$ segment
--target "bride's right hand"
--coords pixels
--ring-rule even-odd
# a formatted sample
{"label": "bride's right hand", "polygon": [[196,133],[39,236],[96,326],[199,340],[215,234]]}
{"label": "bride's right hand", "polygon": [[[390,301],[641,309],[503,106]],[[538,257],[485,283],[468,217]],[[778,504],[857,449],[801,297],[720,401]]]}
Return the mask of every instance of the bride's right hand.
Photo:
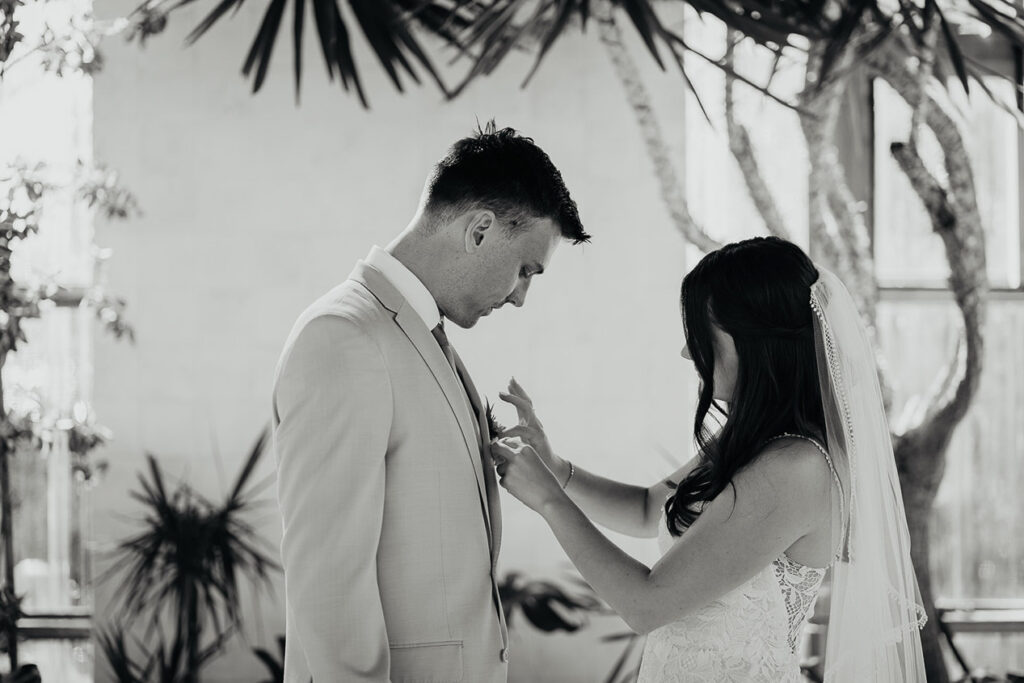
{"label": "bride's right hand", "polygon": [[558,475],[556,468],[560,459],[554,455],[542,424],[535,411],[531,399],[519,383],[514,378],[510,379],[508,392],[499,392],[499,398],[515,406],[519,419],[519,425],[506,429],[500,436],[504,438],[513,437],[518,437],[527,445],[531,446],[540,456],[543,462]]}

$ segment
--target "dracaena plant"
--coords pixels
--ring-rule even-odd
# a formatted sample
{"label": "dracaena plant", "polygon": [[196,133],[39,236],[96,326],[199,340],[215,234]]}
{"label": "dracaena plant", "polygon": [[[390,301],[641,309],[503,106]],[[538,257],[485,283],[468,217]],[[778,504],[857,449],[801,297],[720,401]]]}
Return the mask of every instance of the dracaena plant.
{"label": "dracaena plant", "polygon": [[[139,475],[139,488],[130,494],[142,507],[142,528],[119,544],[112,557],[112,567],[100,579],[120,578],[121,586],[115,606],[119,613],[115,625],[102,633],[100,644],[120,683],[196,683],[202,668],[223,651],[228,640],[242,629],[240,585],[244,579],[259,587],[271,588],[272,573],[281,569],[247,517],[266,501],[257,497],[271,481],[270,477],[252,486],[250,479],[267,444],[268,433],[265,429],[252,447],[230,491],[221,502],[210,501],[184,481],[170,489],[163,471],[152,454],[147,457],[148,473]],[[130,645],[124,632],[138,624],[144,633]]]}
{"label": "dracaena plant", "polygon": [[606,613],[607,608],[589,589],[572,592],[551,581],[525,578],[518,572],[508,572],[498,584],[498,590],[504,612],[510,629],[520,613],[533,627],[546,632],[562,631],[570,633],[575,632],[587,624],[589,613]]}

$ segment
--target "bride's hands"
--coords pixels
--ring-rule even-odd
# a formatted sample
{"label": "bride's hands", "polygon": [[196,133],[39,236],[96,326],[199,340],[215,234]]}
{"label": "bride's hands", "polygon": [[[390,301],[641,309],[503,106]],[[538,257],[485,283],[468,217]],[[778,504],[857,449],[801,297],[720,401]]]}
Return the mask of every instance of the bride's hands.
{"label": "bride's hands", "polygon": [[518,437],[501,437],[491,442],[491,456],[495,463],[500,485],[523,503],[541,514],[546,504],[554,501],[564,494],[558,481],[533,447],[526,444]]}
{"label": "bride's hands", "polygon": [[515,407],[519,420],[519,425],[506,429],[500,437],[518,437],[525,444],[533,448],[547,467],[557,474],[559,469],[559,460],[553,453],[542,424],[535,411],[530,397],[518,382],[513,377],[509,382],[509,392],[499,392],[499,398]]}

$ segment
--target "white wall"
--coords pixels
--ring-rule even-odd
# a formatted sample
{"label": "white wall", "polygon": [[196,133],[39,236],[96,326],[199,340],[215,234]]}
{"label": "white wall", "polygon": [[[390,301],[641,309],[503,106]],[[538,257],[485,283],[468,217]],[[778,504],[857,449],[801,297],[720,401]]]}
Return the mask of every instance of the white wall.
{"label": "white wall", "polygon": [[[369,112],[327,80],[309,25],[301,106],[294,104],[290,40],[281,37],[264,91],[254,98],[238,73],[265,3],[253,2],[190,49],[182,48],[183,37],[202,15],[199,9],[183,11],[144,50],[116,39],[105,45],[106,69],[95,80],[95,156],[120,170],[124,181],[137,195],[145,215],[129,223],[98,226],[97,241],[116,250],[110,269],[111,289],[127,298],[139,341],[133,348],[102,339],[96,349],[95,409],[117,438],[104,454],[112,468],[96,495],[95,531],[102,549],[129,533],[139,508],[128,496],[147,451],[157,454],[167,470],[212,495],[224,491],[257,432],[268,420],[272,372],[281,344],[295,317],[308,302],[342,279],[373,244],[386,244],[410,219],[429,165],[454,141],[491,116],[534,137],[561,169],[594,242],[587,247],[560,246],[549,271],[534,283],[525,309],[501,311],[470,331],[455,330],[451,335],[482,393],[493,399],[512,374],[531,392],[556,448],[585,468],[641,484],[672,471],[663,452],[680,458],[689,450],[693,372],[678,356],[682,333],[678,313],[678,283],[686,268],[685,249],[663,208],[637,128],[593,27],[558,44],[526,92],[517,88],[530,63],[518,57],[489,80],[479,82],[455,103],[446,103],[431,85],[396,95],[362,45],[358,55],[373,108]],[[513,681],[594,681],[606,673],[620,649],[598,643],[597,633],[623,628],[609,619],[574,637],[539,635],[520,619],[513,644]],[[505,496],[502,569],[563,576],[564,555],[540,518]],[[676,157],[682,159],[684,88],[676,73],[659,74],[637,47]],[[263,597],[256,611],[246,604],[246,632],[252,644],[267,645],[284,629],[281,598]],[[227,655],[209,667],[205,681],[257,681],[263,669],[238,640]],[[279,541],[279,522],[271,505],[259,526],[274,549]],[[102,17],[128,12],[135,0],[96,3]],[[106,614],[114,585],[97,588],[97,615]],[[646,561],[656,556],[652,541],[625,544]],[[110,680],[100,661],[96,680]],[[273,473],[269,456],[258,474]]]}

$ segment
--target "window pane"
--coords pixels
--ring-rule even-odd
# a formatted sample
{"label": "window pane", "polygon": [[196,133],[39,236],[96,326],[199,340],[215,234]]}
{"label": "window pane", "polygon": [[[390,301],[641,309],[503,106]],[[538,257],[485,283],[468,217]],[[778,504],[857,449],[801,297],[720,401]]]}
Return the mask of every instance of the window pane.
{"label": "window pane", "polygon": [[[931,565],[936,598],[1020,598],[1024,593],[1024,517],[1021,513],[1020,492],[1024,487],[1024,469],[1019,466],[1024,447],[1024,344],[1024,296],[1014,294],[993,297],[988,306],[983,373],[979,389],[970,411],[955,432],[948,451],[946,469],[935,504],[931,533]],[[893,293],[879,306],[879,332],[895,389],[892,425],[899,432],[901,414],[923,409],[916,399],[938,380],[952,356],[963,325],[953,301],[943,294]],[[1024,650],[1019,650],[1020,637],[960,634],[955,638],[958,646],[963,645],[970,662],[996,671],[1019,670],[1024,666]]]}
{"label": "window pane", "polygon": [[[892,141],[907,141],[911,110],[898,94],[883,81],[877,78],[874,84],[875,134],[875,228],[874,249],[880,283],[886,287],[912,286],[945,287],[949,272],[941,240],[932,230],[931,222],[919,199],[889,152]],[[986,233],[988,266],[992,287],[1018,289],[1021,285],[1021,253],[1019,131],[1013,118],[977,88],[973,88],[970,102],[959,102],[966,119],[960,130],[972,161],[979,209]],[[918,148],[929,170],[944,184],[945,177],[941,151],[932,135],[921,133]],[[985,84],[1006,102],[1014,102],[1012,83],[991,77]]]}
{"label": "window pane", "polygon": [[[1019,465],[1024,446],[1024,344],[1024,298],[995,298],[989,304],[986,328],[984,368],[979,390],[971,409],[955,433],[948,452],[947,467],[936,503],[932,540],[933,571],[937,595],[944,597],[1019,598],[1024,592],[1024,517],[1020,513],[1020,492],[1024,487],[1024,470]],[[893,428],[900,430],[898,415],[930,388],[946,369],[962,327],[955,305],[947,297],[929,296],[885,300],[879,308],[879,331],[895,386]],[[932,343],[921,344],[924,329]]]}

